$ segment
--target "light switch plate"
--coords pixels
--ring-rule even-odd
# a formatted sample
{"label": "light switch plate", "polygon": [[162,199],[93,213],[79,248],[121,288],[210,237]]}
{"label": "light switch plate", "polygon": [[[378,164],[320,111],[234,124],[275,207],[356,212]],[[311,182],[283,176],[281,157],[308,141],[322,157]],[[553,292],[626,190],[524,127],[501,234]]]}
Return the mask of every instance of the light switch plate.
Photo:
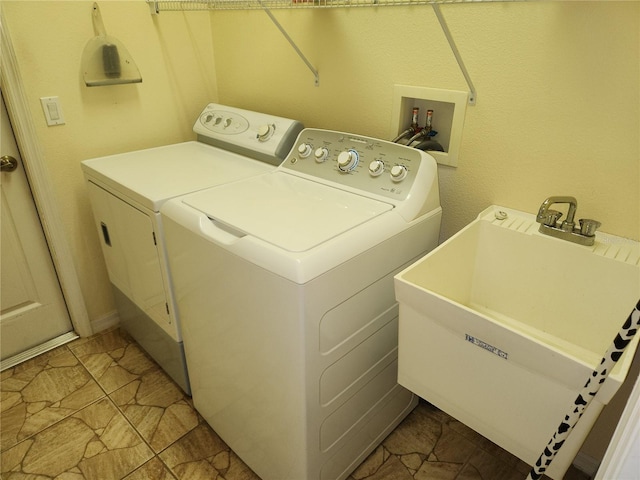
{"label": "light switch plate", "polygon": [[56,95],[51,97],[42,97],[40,98],[46,120],[48,126],[59,125],[64,125],[65,121],[59,99]]}

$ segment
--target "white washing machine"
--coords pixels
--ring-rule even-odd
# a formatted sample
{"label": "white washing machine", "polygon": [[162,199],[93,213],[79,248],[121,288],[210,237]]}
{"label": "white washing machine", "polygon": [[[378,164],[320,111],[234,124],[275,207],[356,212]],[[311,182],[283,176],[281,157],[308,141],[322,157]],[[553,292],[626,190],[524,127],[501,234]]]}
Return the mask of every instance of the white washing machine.
{"label": "white washing machine", "polygon": [[398,308],[394,296],[393,276],[437,245],[441,216],[436,163],[428,153],[369,137],[316,129],[302,130],[293,149],[276,171],[171,200],[161,209],[178,306],[183,320],[183,334],[195,406],[211,426],[263,480],[345,479],[415,406],[418,398],[397,384],[397,328]]}
{"label": "white washing machine", "polygon": [[179,319],[172,293],[172,282],[166,259],[160,208],[168,199],[213,186],[232,182],[273,170],[288,153],[302,127],[299,122],[287,119],[215,104],[208,104],[193,126],[198,140],[82,161],[82,166],[109,276],[113,289],[121,324],[186,392],[190,392]]}

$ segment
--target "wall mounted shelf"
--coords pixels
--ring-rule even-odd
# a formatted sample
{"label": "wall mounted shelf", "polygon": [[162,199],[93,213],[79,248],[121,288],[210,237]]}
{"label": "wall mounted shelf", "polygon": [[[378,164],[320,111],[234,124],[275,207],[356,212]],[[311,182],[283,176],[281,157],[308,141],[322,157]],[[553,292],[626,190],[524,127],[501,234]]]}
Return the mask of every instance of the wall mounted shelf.
{"label": "wall mounted shelf", "polygon": [[205,10],[239,10],[262,9],[266,7],[270,9],[330,8],[374,7],[397,6],[431,5],[438,4],[462,4],[496,2],[519,2],[527,0],[262,0],[146,0],[156,12],[164,11]]}
{"label": "wall mounted shelf", "polygon": [[523,2],[529,0],[146,0],[150,7],[152,14],[158,14],[162,11],[202,11],[225,10],[263,10],[285,37],[314,76],[316,86],[319,86],[319,73],[313,66],[274,16],[271,10],[276,9],[299,9],[312,8],[316,9],[329,8],[352,8],[431,5],[462,73],[469,88],[468,101],[470,105],[475,105],[477,94],[460,54],[455,44],[453,37],[439,8],[441,4],[501,3],[516,2]]}
{"label": "wall mounted shelf", "polygon": [[81,61],[81,67],[85,84],[89,87],[139,83],[143,81],[138,68],[123,43],[115,37],[107,35],[105,29],[98,4],[94,2],[92,9],[92,17],[95,35],[86,45],[83,51]]}

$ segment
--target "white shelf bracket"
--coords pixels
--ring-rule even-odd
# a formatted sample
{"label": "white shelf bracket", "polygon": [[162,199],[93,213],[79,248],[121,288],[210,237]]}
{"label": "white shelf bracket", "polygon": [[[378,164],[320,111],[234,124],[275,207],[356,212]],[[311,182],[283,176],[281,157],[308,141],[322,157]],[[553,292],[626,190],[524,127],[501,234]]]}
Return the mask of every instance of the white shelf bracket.
{"label": "white shelf bracket", "polygon": [[290,44],[298,55],[303,61],[308,68],[314,76],[314,85],[319,87],[319,73],[312,65],[305,56],[275,17],[272,13],[270,9],[266,6],[262,0],[257,0],[260,5],[265,12],[269,17],[274,24],[280,31]]}
{"label": "white shelf bracket", "polygon": [[446,22],[440,10],[439,4],[435,3],[432,3],[433,10],[439,22],[445,36],[455,57],[461,71],[466,81],[470,91],[468,101],[469,105],[475,105],[477,96],[477,93],[475,88],[459,52]]}

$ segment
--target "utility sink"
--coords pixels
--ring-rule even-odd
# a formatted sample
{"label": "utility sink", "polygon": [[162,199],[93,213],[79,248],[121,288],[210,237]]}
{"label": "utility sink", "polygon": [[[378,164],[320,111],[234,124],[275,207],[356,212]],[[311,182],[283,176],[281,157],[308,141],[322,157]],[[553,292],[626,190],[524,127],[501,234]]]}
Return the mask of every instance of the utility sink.
{"label": "utility sink", "polygon": [[[399,383],[458,419],[528,463],[535,462],[640,297],[640,243],[598,232],[594,246],[583,246],[539,233],[535,215],[493,205],[481,213],[477,219],[447,241],[395,277],[396,297],[400,305],[399,332]],[[604,405],[608,403],[626,377],[640,338],[635,338],[619,361],[558,454],[546,474],[555,480],[563,477]]]}

